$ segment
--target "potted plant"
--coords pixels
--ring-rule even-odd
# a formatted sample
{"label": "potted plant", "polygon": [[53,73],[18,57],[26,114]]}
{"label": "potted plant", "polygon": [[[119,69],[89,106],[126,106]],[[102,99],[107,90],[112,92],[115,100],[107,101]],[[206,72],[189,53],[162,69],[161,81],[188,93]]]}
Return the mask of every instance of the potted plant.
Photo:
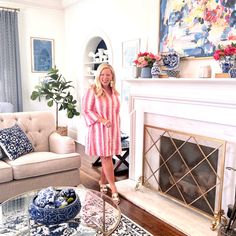
{"label": "potted plant", "polygon": [[38,99],[39,102],[44,97],[47,101],[48,99],[47,106],[52,107],[55,103],[56,107],[56,127],[58,131],[58,112],[61,110],[66,110],[68,118],[72,118],[81,114],[76,109],[77,100],[74,99],[70,92],[70,88],[75,88],[71,85],[72,81],[66,81],[66,80],[60,73],[59,75],[59,70],[55,67],[50,70],[45,78],[45,80],[41,82],[40,83],[39,85],[35,86],[35,90],[33,91],[31,95],[31,99],[34,100]]}
{"label": "potted plant", "polygon": [[213,57],[214,59],[219,61],[220,62],[220,66],[223,73],[228,73],[231,68],[235,66],[236,54],[236,43],[230,43],[232,44],[224,45],[219,44],[217,48],[214,52]]}
{"label": "potted plant", "polygon": [[151,78],[152,76],[151,72],[151,68],[152,68],[154,63],[161,60],[161,56],[157,55],[152,54],[154,53],[148,52],[143,52],[145,53],[140,52],[137,56],[136,60],[134,60],[134,62],[136,66],[141,68],[141,77],[144,78]]}

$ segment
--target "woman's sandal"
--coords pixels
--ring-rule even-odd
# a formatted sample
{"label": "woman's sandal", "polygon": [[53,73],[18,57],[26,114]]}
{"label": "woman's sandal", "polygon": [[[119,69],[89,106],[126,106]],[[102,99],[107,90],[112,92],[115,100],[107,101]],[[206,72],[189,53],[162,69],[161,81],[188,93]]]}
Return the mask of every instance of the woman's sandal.
{"label": "woman's sandal", "polygon": [[117,192],[112,194],[112,198],[113,202],[117,204],[117,206],[120,202],[120,199],[118,193]]}
{"label": "woman's sandal", "polygon": [[100,188],[100,192],[101,192],[105,194],[108,192],[108,189],[106,184],[101,184],[100,180],[99,182]]}

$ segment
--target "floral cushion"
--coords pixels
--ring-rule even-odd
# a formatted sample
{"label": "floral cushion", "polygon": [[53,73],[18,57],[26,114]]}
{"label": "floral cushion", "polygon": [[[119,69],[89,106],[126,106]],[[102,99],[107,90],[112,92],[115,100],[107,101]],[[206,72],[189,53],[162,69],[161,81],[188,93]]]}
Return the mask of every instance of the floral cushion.
{"label": "floral cushion", "polygon": [[31,143],[22,129],[16,124],[15,125],[9,128],[4,129],[0,130],[0,146],[3,150],[6,155],[11,160],[13,160],[21,156],[30,152],[34,151],[33,147]]}

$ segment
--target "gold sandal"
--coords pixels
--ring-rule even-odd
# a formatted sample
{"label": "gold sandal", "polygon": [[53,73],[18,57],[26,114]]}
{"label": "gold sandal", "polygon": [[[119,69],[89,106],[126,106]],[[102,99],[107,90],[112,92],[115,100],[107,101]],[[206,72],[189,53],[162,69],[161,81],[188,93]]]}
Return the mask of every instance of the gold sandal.
{"label": "gold sandal", "polygon": [[113,202],[117,204],[117,206],[120,202],[120,199],[118,193],[117,192],[112,194],[112,198]]}
{"label": "gold sandal", "polygon": [[107,185],[105,184],[101,184],[100,180],[99,182],[100,188],[100,192],[106,194],[108,191]]}

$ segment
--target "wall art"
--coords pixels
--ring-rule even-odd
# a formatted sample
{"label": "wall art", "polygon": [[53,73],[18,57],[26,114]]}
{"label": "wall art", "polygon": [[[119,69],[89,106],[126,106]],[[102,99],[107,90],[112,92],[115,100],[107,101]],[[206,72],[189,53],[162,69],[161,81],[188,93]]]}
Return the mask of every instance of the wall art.
{"label": "wall art", "polygon": [[132,62],[136,59],[138,52],[139,54],[140,46],[140,40],[138,39],[134,40],[132,40],[126,41],[122,43],[122,64],[123,68],[128,69],[132,67],[134,63]]}
{"label": "wall art", "polygon": [[231,41],[236,40],[236,18],[235,1],[201,0],[202,1],[197,0],[181,1],[161,0],[160,4],[160,41],[159,48],[160,52],[167,52],[173,50],[177,51],[182,57],[208,57],[212,56],[218,44],[222,44],[226,41]]}
{"label": "wall art", "polygon": [[31,37],[31,64],[32,72],[41,73],[48,72],[53,66],[54,68],[54,40],[52,39],[47,39]]}

